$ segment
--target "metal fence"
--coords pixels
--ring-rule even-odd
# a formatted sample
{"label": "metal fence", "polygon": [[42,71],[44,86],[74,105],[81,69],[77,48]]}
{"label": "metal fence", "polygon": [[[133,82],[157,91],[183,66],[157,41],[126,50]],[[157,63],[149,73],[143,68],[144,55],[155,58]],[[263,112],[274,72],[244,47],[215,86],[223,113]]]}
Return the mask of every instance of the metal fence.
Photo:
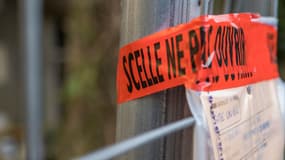
{"label": "metal fence", "polygon": [[[253,0],[250,2],[243,0],[232,1],[204,0],[200,1],[196,0],[158,1],[160,0],[150,1],[146,0],[144,1],[136,0],[132,2],[127,0],[124,0],[122,4],[123,14],[122,27],[127,28],[120,31],[122,32],[121,45],[125,44],[135,39],[143,36],[149,32],[156,31],[171,26],[186,22],[199,15],[208,14],[217,14],[233,12],[243,12],[245,11],[258,12],[265,16],[272,16],[277,17],[277,12],[278,0],[271,1],[265,0],[260,1],[258,0]],[[163,126],[143,133],[137,136],[120,142],[114,145],[84,156],[79,158],[80,160],[107,159],[111,159],[135,149],[146,144],[162,138],[172,133],[180,131],[195,124],[194,117],[189,117],[166,125],[162,124]],[[129,120],[140,121],[146,120],[143,118],[130,119],[130,118],[125,119],[126,114],[135,114],[135,112],[140,111],[139,107],[145,107],[139,105],[149,105],[155,108],[156,104],[148,99],[161,99],[160,94],[166,94],[164,93],[159,93],[159,94],[137,101],[127,103],[119,107],[118,131],[124,130],[133,130],[131,129],[123,128],[127,126],[122,124]],[[159,13],[151,11],[148,11],[152,13],[136,13],[131,6],[135,3],[141,4],[142,9],[145,4],[149,5],[150,4],[155,6],[151,8],[158,8]],[[138,21],[146,19],[149,14],[154,14],[152,18],[146,20],[147,22],[154,21],[158,25],[148,24],[140,26],[141,22],[134,23],[132,18],[138,16]],[[203,159],[203,157],[198,157],[199,153],[195,153],[196,152],[204,152],[198,149],[200,144],[194,144],[195,150],[193,155],[194,159]],[[161,22],[165,17],[169,20],[168,24],[162,24]],[[156,112],[158,111],[154,109],[147,109],[143,111]],[[172,8],[169,14],[165,12],[165,8]],[[196,133],[194,141],[198,139],[203,140]],[[137,31],[127,27],[136,27]],[[156,127],[150,124],[149,129]],[[162,101],[166,101],[163,95]],[[134,129],[132,133],[137,132]],[[123,132],[123,134],[128,134],[127,132]],[[170,106],[174,108],[178,106]],[[152,119],[154,117],[146,117]],[[137,4],[132,6],[138,6]],[[174,96],[178,96],[175,93]],[[188,143],[193,143],[193,141]],[[203,153],[199,155],[206,154]]]}
{"label": "metal fence", "polygon": [[[245,0],[229,0],[225,1],[215,0],[142,0],[123,0],[122,5],[123,15],[121,37],[121,46],[136,39],[159,30],[189,21],[193,18],[202,14],[210,14],[247,11],[256,12],[269,16],[277,16],[277,0],[253,0],[249,1]],[[120,155],[173,133],[187,128],[193,125],[195,121],[192,116],[172,123],[166,123],[174,119],[168,121],[166,113],[175,112],[174,107],[182,107],[178,105],[185,105],[185,98],[181,104],[181,94],[185,94],[184,90],[178,89],[160,93],[137,100],[123,104],[118,110],[118,139],[120,140],[138,133],[143,133],[135,137],[131,138],[90,154],[77,158],[81,160],[97,160],[110,159]],[[28,120],[27,127],[28,159],[35,160],[43,159],[43,145],[41,113],[42,100],[41,85],[42,81],[41,76],[41,65],[40,61],[41,57],[40,50],[41,38],[42,0],[24,0],[22,6],[22,14],[24,22],[23,29],[23,42],[26,55],[26,71],[27,75],[26,82],[27,90],[26,95]],[[155,147],[160,146],[160,144],[151,147],[155,150],[150,154],[156,154]],[[143,127],[135,127],[139,123],[147,124]],[[172,98],[170,102],[168,97],[179,97],[176,99]],[[184,116],[176,116],[174,120],[181,118]],[[202,138],[196,135],[194,140]],[[144,132],[146,129],[151,131]],[[170,141],[169,145],[173,145]],[[197,157],[193,159],[201,159]],[[194,149],[194,156],[196,151]]]}

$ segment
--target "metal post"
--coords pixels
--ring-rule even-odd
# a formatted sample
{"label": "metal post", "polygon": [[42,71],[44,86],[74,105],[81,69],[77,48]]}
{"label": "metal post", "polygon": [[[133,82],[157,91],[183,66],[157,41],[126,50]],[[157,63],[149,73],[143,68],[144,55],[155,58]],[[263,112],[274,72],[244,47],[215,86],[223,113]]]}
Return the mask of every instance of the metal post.
{"label": "metal post", "polygon": [[278,0],[273,0],[272,4],[273,2],[273,8],[272,6],[273,10],[273,16],[277,18],[278,16]]}
{"label": "metal post", "polygon": [[[207,145],[208,140],[208,136],[204,127],[202,123],[201,125],[201,122],[199,122],[195,124],[194,132],[193,147],[193,159],[196,160],[205,160],[210,159],[209,154],[209,148]],[[201,15],[205,15],[212,14],[213,10],[212,12],[213,8],[214,0],[201,0],[201,9],[200,13]]]}
{"label": "metal post", "polygon": [[[198,0],[122,0],[121,46],[122,46],[130,42],[166,28],[182,23],[189,22],[191,19],[200,15],[200,8]],[[187,105],[185,95],[185,91],[183,87],[177,87],[170,89],[129,102],[123,104],[118,107],[117,122],[117,140],[120,141],[138,134],[169,123],[191,115]],[[142,147],[121,157],[123,159],[132,159],[141,160],[145,159],[152,160],[156,160],[189,159],[192,155],[192,135],[193,128],[189,128],[177,133],[175,133],[161,140],[153,142]]]}
{"label": "metal post", "polygon": [[210,9],[209,4],[211,0],[201,0],[201,12],[200,10],[201,14],[201,15],[205,15],[209,14],[209,7]]}
{"label": "metal post", "polygon": [[27,126],[26,130],[27,144],[27,159],[32,160],[39,160],[43,159],[43,147],[42,108],[43,103],[42,102],[43,98],[42,87],[42,54],[41,50],[42,40],[41,33],[42,35],[42,0],[23,0],[21,4],[21,19],[23,26],[22,32],[23,32],[22,42],[25,56],[25,79],[26,111],[26,120]]}

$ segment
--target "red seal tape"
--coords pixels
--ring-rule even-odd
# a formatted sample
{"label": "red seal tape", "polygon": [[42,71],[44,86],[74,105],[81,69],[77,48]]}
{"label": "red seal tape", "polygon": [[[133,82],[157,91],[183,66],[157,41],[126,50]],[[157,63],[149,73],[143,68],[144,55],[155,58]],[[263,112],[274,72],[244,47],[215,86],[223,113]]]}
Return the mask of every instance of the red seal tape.
{"label": "red seal tape", "polygon": [[118,104],[126,101],[145,96],[163,90],[180,85],[184,85],[188,88],[208,91],[236,87],[278,77],[278,70],[276,62],[276,54],[277,32],[273,26],[268,25],[258,22],[259,15],[244,13],[242,14],[232,14],[212,16],[202,16],[197,18],[186,24],[182,24],[153,34],[133,42],[121,48],[120,51],[117,69],[117,82]]}

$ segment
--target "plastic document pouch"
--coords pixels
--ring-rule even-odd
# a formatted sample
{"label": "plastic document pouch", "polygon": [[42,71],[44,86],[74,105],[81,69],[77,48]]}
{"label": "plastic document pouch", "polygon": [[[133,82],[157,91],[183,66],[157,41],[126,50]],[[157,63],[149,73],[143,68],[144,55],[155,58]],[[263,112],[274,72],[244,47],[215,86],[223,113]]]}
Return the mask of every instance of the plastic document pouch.
{"label": "plastic document pouch", "polygon": [[189,104],[197,122],[201,124],[210,136],[209,143],[209,150],[213,150],[214,156],[212,158],[210,153],[207,159],[215,159],[219,160],[223,159],[238,160],[242,159],[271,160],[279,160],[283,159],[283,150],[284,134],[282,121],[278,98],[277,97],[277,80],[270,80],[266,81],[240,87],[220,90],[210,92],[187,90],[187,96]]}

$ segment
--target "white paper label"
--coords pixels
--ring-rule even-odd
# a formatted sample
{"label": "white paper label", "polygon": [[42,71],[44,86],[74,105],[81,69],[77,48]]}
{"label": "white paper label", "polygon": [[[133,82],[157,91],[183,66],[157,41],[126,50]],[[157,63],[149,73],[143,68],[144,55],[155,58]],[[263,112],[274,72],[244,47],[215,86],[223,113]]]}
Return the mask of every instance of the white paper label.
{"label": "white paper label", "polygon": [[274,80],[261,82],[248,86],[210,92],[200,92],[200,99],[202,103],[203,110],[207,125],[210,134],[214,155],[216,160],[279,160],[283,159],[284,132],[278,99],[277,97],[276,84]]}

